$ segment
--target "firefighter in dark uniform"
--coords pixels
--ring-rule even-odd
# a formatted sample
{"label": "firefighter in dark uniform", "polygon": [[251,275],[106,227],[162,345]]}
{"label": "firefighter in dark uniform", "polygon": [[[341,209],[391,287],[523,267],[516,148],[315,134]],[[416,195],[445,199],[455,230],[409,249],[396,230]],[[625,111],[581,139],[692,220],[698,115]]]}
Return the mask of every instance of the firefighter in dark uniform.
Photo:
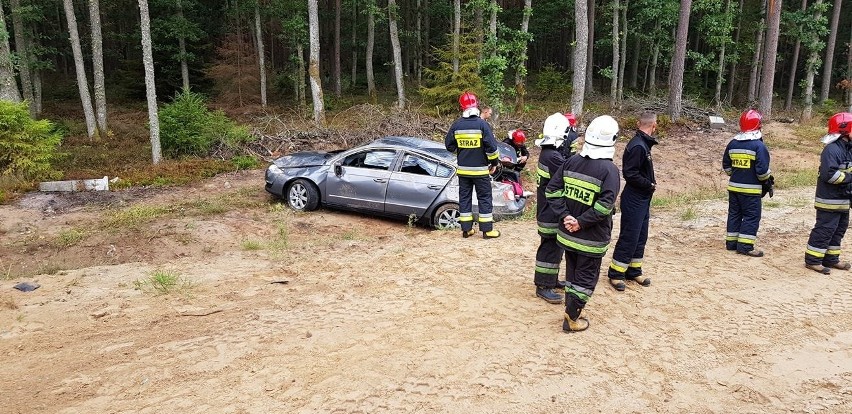
{"label": "firefighter in dark uniform", "polygon": [[628,143],[623,154],[622,171],[626,184],[620,196],[620,233],[617,240],[608,272],[609,282],[617,291],[625,291],[625,280],[632,280],[642,286],[649,286],[652,280],[643,274],[642,267],[645,247],[647,242],[651,199],[656,187],[656,183],[651,153],[652,148],[658,141],[652,136],[656,130],[657,116],[652,112],[645,112],[640,116],[638,128],[635,135]]}
{"label": "firefighter in dark uniform", "polygon": [[499,155],[497,143],[487,122],[479,117],[478,102],[476,96],[468,91],[460,96],[459,101],[463,113],[461,118],[454,122],[445,137],[445,147],[449,151],[457,154],[459,193],[459,202],[460,222],[463,237],[468,238],[476,233],[473,229],[472,194],[475,188],[478,204],[478,216],[479,228],[483,233],[483,238],[495,238],[500,236],[500,232],[493,229],[491,178],[489,174],[498,166]]}
{"label": "firefighter in dark uniform", "polygon": [[515,171],[522,171],[525,167],[530,154],[525,144],[526,139],[526,135],[524,131],[520,129],[510,131],[508,138],[504,139],[503,142],[512,147],[515,151],[518,161],[514,168]]}
{"label": "firefighter in dark uniform", "polygon": [[600,275],[602,259],[608,249],[611,237],[613,208],[620,188],[619,171],[613,162],[614,146],[619,129],[617,123],[612,117],[605,115],[594,119],[587,128],[583,147],[579,154],[569,158],[553,175],[546,188],[548,204],[558,216],[557,242],[565,251],[567,285],[565,289],[565,313],[562,327],[565,332],[583,331],[589,327],[589,320],[579,316],[593,293]]}
{"label": "firefighter in dark uniform", "polygon": [[831,268],[849,270],[852,265],[848,262],[840,262],[841,242],[849,225],[850,199],[852,195],[852,141],[849,136],[852,129],[852,112],[837,113],[828,120],[828,134],[822,140],[826,145],[821,154],[818,178],[815,195],[816,223],[810,234],[805,256],[806,268],[828,275]]}
{"label": "firefighter in dark uniform", "polygon": [[536,215],[540,244],[537,250],[534,277],[534,281],[536,288],[536,296],[550,303],[557,304],[562,303],[563,297],[553,289],[558,288],[565,288],[564,283],[560,286],[558,275],[564,251],[558,244],[556,239],[560,218],[548,205],[545,190],[547,185],[551,178],[563,164],[567,160],[562,148],[569,145],[569,134],[573,132],[568,118],[560,113],[555,113],[545,120],[541,139],[537,139],[534,144],[541,148],[537,168]]}
{"label": "firefighter in dark uniform", "polygon": [[730,176],[727,188],[729,197],[726,243],[726,250],[734,250],[738,253],[755,257],[763,257],[763,251],[755,249],[754,245],[761,218],[761,198],[764,193],[764,187],[771,184],[774,180],[771,175],[769,152],[762,140],[761,126],[762,116],[758,111],[748,110],[741,115],[740,122],[741,133],[736,135],[728,144],[723,155],[722,165],[726,174]]}

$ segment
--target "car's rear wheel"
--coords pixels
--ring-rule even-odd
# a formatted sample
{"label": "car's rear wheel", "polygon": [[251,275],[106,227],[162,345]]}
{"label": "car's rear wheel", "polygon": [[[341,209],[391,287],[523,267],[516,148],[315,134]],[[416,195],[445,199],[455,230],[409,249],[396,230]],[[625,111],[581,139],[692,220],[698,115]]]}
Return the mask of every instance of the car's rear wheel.
{"label": "car's rear wheel", "polygon": [[440,230],[460,228],[459,217],[460,219],[460,212],[457,204],[449,203],[450,204],[445,204],[436,209],[433,215],[432,223],[433,227]]}
{"label": "car's rear wheel", "polygon": [[286,196],[286,201],[291,208],[297,211],[311,211],[316,209],[319,205],[320,197],[319,192],[315,185],[309,181],[304,179],[296,179],[287,187]]}

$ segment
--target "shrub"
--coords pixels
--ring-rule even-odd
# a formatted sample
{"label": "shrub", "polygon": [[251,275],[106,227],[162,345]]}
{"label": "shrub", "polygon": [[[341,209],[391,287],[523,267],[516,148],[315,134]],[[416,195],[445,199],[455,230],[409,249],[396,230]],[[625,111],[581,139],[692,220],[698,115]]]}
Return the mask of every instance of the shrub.
{"label": "shrub", "polygon": [[259,167],[260,165],[259,161],[255,158],[251,156],[243,155],[237,155],[232,158],[231,161],[235,167],[239,170],[243,170],[252,169]]}
{"label": "shrub", "polygon": [[164,153],[169,156],[174,157],[186,155],[207,155],[216,144],[223,144],[229,147],[233,147],[247,141],[251,138],[247,130],[231,121],[222,111],[210,111],[206,106],[205,100],[201,95],[188,91],[182,91],[177,94],[172,102],[164,106],[160,111],[161,140]]}
{"label": "shrub", "polygon": [[29,180],[37,180],[61,177],[61,172],[51,170],[51,161],[58,156],[56,149],[61,143],[62,136],[54,128],[53,124],[47,120],[35,120],[30,117],[27,104],[7,101],[0,101],[0,175],[20,177]]}
{"label": "shrub", "polygon": [[557,98],[570,98],[571,88],[571,80],[567,73],[559,70],[554,65],[550,64],[543,67],[538,74],[535,81],[535,86],[536,92],[542,96]]}

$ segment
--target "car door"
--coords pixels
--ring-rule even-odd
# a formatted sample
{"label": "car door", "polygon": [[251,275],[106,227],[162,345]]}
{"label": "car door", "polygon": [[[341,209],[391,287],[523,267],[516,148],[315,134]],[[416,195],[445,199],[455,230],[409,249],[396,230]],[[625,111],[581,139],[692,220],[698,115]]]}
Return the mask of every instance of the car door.
{"label": "car door", "polygon": [[429,157],[414,153],[406,152],[402,155],[402,161],[391,175],[388,187],[385,205],[386,212],[407,216],[413,214],[420,218],[445,187],[454,173],[454,169]]}
{"label": "car door", "polygon": [[395,165],[397,150],[372,148],[356,151],[345,156],[329,171],[326,184],[326,197],[327,203],[353,209],[380,212],[384,212],[384,205],[391,169]]}

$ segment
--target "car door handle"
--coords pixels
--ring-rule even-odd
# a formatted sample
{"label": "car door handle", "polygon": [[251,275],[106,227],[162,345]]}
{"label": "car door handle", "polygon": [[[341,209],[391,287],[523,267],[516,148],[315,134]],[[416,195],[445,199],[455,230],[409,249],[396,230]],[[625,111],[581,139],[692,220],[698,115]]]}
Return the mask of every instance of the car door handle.
{"label": "car door handle", "polygon": [[443,186],[437,185],[428,185],[428,188],[434,190],[439,190],[443,188]]}
{"label": "car door handle", "polygon": [[376,178],[372,181],[379,183],[385,183],[388,181],[385,179],[380,178]]}

